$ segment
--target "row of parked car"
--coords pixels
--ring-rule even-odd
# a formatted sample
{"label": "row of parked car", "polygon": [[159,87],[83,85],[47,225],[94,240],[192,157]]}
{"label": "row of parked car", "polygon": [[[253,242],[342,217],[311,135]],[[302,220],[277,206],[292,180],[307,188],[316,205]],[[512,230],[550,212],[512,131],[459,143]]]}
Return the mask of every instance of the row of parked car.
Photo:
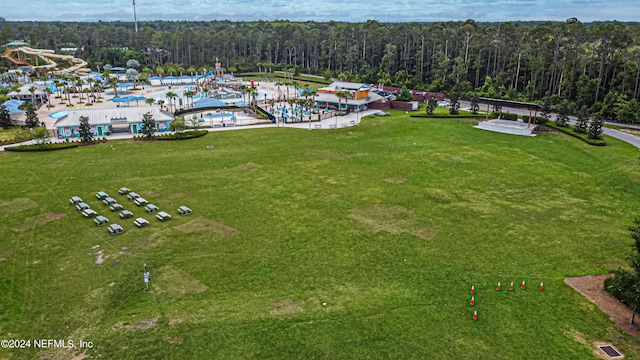
{"label": "row of parked car", "polygon": [[[138,206],[146,205],[144,209],[148,214],[156,214],[156,218],[161,221],[165,221],[171,219],[171,215],[159,209],[156,205],[150,204],[138,194],[125,187],[119,189],[118,193],[121,195],[126,195],[129,200],[134,202]],[[94,220],[97,226],[103,226],[109,224],[109,219],[104,216],[98,214],[93,209],[78,196],[73,196],[69,201],[71,205],[75,205],[77,209],[84,217],[89,218],[95,217]],[[111,197],[105,192],[101,191],[96,194],[96,198],[104,203],[112,211],[123,210],[118,214],[121,219],[132,218],[134,214],[128,210],[124,210],[124,206],[118,203],[115,199]],[[123,234],[124,230],[119,224],[111,224],[108,228],[111,235]],[[139,217],[134,221],[134,225],[138,227],[144,227],[150,225],[146,219]],[[192,210],[185,206],[180,206],[178,213],[183,216],[192,214]]]}

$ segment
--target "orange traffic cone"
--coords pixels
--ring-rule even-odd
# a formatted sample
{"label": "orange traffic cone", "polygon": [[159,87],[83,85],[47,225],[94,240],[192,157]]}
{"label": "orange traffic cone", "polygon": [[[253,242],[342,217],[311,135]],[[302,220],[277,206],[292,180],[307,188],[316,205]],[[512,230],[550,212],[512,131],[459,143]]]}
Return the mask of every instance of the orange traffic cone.
{"label": "orange traffic cone", "polygon": [[514,286],[513,282],[511,282],[509,287],[509,291],[513,291],[514,290]]}
{"label": "orange traffic cone", "polygon": [[473,318],[474,321],[477,321],[478,318],[477,311],[478,310],[474,311]]}
{"label": "orange traffic cone", "polygon": [[521,288],[521,290],[525,290],[525,281],[522,281]]}
{"label": "orange traffic cone", "polygon": [[496,288],[496,291],[501,291],[501,284],[499,281]]}
{"label": "orange traffic cone", "polygon": [[472,284],[470,292],[473,296],[475,293],[475,288]]}
{"label": "orange traffic cone", "polygon": [[542,283],[541,281],[539,288],[540,291],[543,291],[544,289],[543,281]]}
{"label": "orange traffic cone", "polygon": [[470,301],[470,305],[473,306],[475,305],[475,300],[473,295]]}

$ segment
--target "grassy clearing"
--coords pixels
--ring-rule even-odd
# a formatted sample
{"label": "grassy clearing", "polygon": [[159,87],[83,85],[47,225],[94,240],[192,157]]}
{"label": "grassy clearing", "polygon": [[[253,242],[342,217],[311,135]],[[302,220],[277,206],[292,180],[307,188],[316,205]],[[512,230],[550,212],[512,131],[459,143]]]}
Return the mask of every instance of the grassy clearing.
{"label": "grassy clearing", "polygon": [[[564,277],[605,273],[624,264],[631,242],[625,229],[640,207],[640,171],[635,147],[613,140],[608,147],[594,147],[561,134],[546,133],[530,138],[480,131],[465,120],[411,119],[402,112],[391,111],[393,116],[366,118],[360,127],[328,131],[306,131],[284,128],[220,132],[186,142],[150,142],[118,141],[113,151],[106,144],[54,153],[0,153],[0,170],[4,174],[0,202],[16,209],[2,212],[0,251],[0,329],[7,338],[65,338],[91,340],[95,345],[87,354],[108,359],[167,358],[426,358],[445,359],[548,358],[594,359],[592,342],[611,342],[631,359],[639,359],[640,343],[614,326],[605,314],[562,282]],[[80,215],[66,200],[76,194],[126,230],[115,238]],[[96,191],[106,191],[135,213],[152,221],[149,227],[134,228],[132,219],[120,221],[95,198]],[[172,221],[158,222],[116,192],[123,185],[146,196],[149,201],[174,215]],[[0,349],[0,359],[68,358],[79,349],[14,350]],[[530,286],[526,291],[494,292],[494,283],[526,280]],[[474,283],[480,320],[472,323],[468,289]],[[142,264],[150,266],[152,291],[143,291]],[[175,211],[181,204],[193,208],[193,216],[181,217]],[[542,280],[547,287],[543,293],[535,288]]]}

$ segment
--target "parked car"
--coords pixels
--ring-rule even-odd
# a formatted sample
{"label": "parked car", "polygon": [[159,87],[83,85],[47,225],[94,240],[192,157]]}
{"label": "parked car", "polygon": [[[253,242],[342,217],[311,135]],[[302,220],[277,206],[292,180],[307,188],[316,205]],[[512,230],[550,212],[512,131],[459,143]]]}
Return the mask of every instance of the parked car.
{"label": "parked car", "polygon": [[89,218],[93,217],[97,215],[97,212],[91,209],[85,209],[87,210],[83,210],[81,213],[84,217]]}
{"label": "parked car", "polygon": [[159,211],[159,209],[156,205],[152,204],[148,204],[145,208],[146,211],[151,214],[151,213],[155,213]]}
{"label": "parked car", "polygon": [[83,202],[80,202],[80,203],[76,205],[77,210],[81,212],[84,210],[89,209],[90,209],[90,206],[87,204]]}
{"label": "parked car", "polygon": [[146,199],[139,197],[134,200],[134,203],[138,206],[146,205],[148,203]]}
{"label": "parked car", "polygon": [[180,206],[178,210],[179,214],[183,216],[192,214],[192,210],[189,208],[185,206]]}
{"label": "parked car", "polygon": [[106,198],[110,196],[105,192],[101,191],[97,193],[96,196],[97,199],[101,200]]}
{"label": "parked car", "polygon": [[79,197],[77,196],[73,196],[73,197],[69,199],[69,201],[71,205],[75,205],[80,203],[84,201]]}
{"label": "parked car", "polygon": [[130,200],[134,200],[139,197],[140,197],[140,195],[134,192],[130,192],[127,194],[127,198]]}
{"label": "parked car", "polygon": [[134,225],[140,228],[143,227],[145,227],[149,225],[149,223],[146,219],[142,218],[138,218],[134,221]]}
{"label": "parked car", "polygon": [[156,218],[161,221],[165,221],[171,219],[171,215],[163,211],[162,211],[157,214],[156,213]]}
{"label": "parked car", "polygon": [[108,227],[109,233],[113,236],[120,234],[124,232],[124,230],[120,225],[116,224],[113,224]]}
{"label": "parked car", "polygon": [[126,194],[130,193],[131,190],[125,187],[123,187],[118,190],[118,193],[122,195],[126,195]]}
{"label": "parked car", "polygon": [[119,217],[123,219],[133,217],[133,213],[132,212],[128,210],[125,210],[119,213]]}
{"label": "parked car", "polygon": [[103,200],[103,203],[108,206],[114,204],[118,202],[113,198],[111,197],[108,197]]}
{"label": "parked car", "polygon": [[109,223],[109,222],[108,218],[105,217],[100,215],[95,218],[94,221],[95,222],[97,226],[103,226]]}
{"label": "parked car", "polygon": [[118,211],[123,209],[123,205],[122,205],[118,203],[114,203],[114,204],[110,206],[110,210],[113,211]]}

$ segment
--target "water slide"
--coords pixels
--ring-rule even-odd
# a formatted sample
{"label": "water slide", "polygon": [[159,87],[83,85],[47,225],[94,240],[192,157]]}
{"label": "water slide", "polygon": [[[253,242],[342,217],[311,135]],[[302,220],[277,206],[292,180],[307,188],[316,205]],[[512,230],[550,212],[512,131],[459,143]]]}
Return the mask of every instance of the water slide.
{"label": "water slide", "polygon": [[51,70],[57,67],[57,63],[51,59],[62,59],[74,64],[68,68],[51,72],[55,75],[64,75],[73,72],[86,73],[90,71],[86,68],[88,63],[82,59],[76,58],[70,55],[55,54],[55,50],[43,49],[34,49],[24,46],[14,49],[14,51],[19,51],[25,54],[35,56],[36,56],[48,64],[46,65],[33,66],[35,70]]}

